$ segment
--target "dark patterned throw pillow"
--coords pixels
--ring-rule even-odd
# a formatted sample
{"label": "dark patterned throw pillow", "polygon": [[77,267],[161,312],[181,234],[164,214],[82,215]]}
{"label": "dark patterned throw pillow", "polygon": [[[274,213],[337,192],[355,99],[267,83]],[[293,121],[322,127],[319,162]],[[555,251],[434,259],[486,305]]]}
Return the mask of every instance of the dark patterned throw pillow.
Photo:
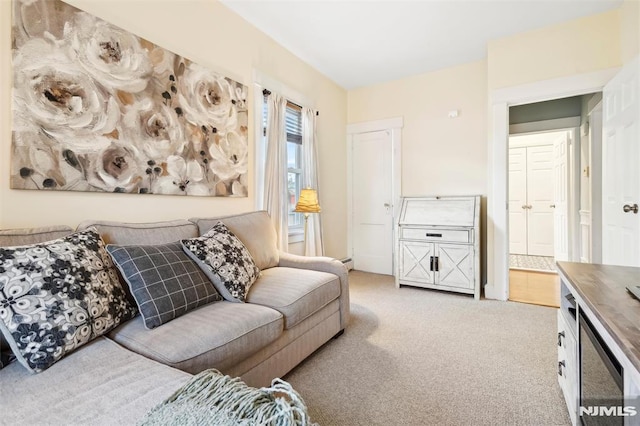
{"label": "dark patterned throw pillow", "polygon": [[222,222],[218,222],[214,227],[202,236],[197,238],[187,239],[181,241],[184,250],[190,257],[194,259],[215,285],[217,289],[226,300],[237,302],[244,302],[249,289],[258,277],[260,273],[248,250],[244,245]]}
{"label": "dark patterned throw pillow", "polygon": [[144,320],[145,328],[152,329],[176,318],[199,306],[222,299],[211,282],[197,264],[187,256],[179,242],[162,245],[123,246],[107,245],[107,249],[129,286]]}
{"label": "dark patterned throw pillow", "polygon": [[62,238],[38,244],[0,248],[0,330],[10,345],[19,362],[32,372],[41,372],[70,352],[105,333],[136,314],[136,309],[128,303],[112,262],[98,233],[92,228]]}

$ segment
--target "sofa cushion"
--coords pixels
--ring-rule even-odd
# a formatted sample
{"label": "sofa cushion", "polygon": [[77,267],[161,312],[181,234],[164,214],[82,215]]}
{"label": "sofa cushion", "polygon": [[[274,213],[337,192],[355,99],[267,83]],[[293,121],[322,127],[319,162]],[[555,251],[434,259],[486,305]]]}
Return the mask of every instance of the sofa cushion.
{"label": "sofa cushion", "polygon": [[100,237],[94,229],[88,229],[56,240],[30,245],[5,247],[0,249],[0,329],[9,343],[18,360],[30,371],[39,372],[48,368],[65,355],[108,331],[134,315],[136,311],[127,301],[110,258]]}
{"label": "sofa cushion", "polygon": [[271,219],[266,211],[258,211],[236,215],[214,218],[192,218],[191,221],[198,225],[199,234],[202,235],[209,231],[220,220],[242,241],[249,251],[257,267],[261,270],[277,266],[279,261],[279,253],[277,247],[277,236]]}
{"label": "sofa cushion", "polygon": [[157,222],[141,223],[131,223],[121,222],[88,220],[81,222],[76,229],[81,230],[93,227],[99,232],[106,244],[129,245],[153,245],[164,244],[198,236],[198,227],[193,223],[187,220],[178,220]]}
{"label": "sofa cushion", "polygon": [[82,347],[42,373],[34,375],[15,362],[0,372],[0,387],[3,391],[0,401],[0,425],[118,425],[137,424],[149,410],[170,396],[191,378],[190,374],[169,367],[129,351],[111,340],[101,337]]}
{"label": "sofa cushion", "polygon": [[260,278],[255,282],[248,294],[247,302],[270,307],[282,313],[285,319],[285,329],[290,329],[340,296],[340,285],[339,278],[333,274],[310,270],[281,267],[277,267],[262,271]]}
{"label": "sofa cushion", "polygon": [[124,246],[106,245],[108,250],[127,283],[142,315],[146,328],[151,329],[174,319],[199,306],[222,299],[211,282],[204,273],[185,253],[180,242],[161,245]]}
{"label": "sofa cushion", "polygon": [[[49,226],[51,227],[28,228],[0,230],[0,247],[21,245],[38,243],[60,238],[73,233],[73,228],[66,226]],[[11,351],[7,342],[0,332],[0,370],[7,362],[12,357]]]}
{"label": "sofa cushion", "polygon": [[222,222],[218,222],[214,227],[201,237],[183,240],[181,242],[186,253],[198,264],[213,283],[222,296],[227,300],[237,302],[244,302],[247,292],[259,275],[260,271],[256,266],[248,250],[244,245]]}
{"label": "sofa cushion", "polygon": [[64,237],[74,232],[72,228],[67,226],[52,226],[50,227],[29,228],[17,229],[0,230],[0,247],[31,244],[44,242]]}
{"label": "sofa cushion", "polygon": [[259,305],[223,301],[205,305],[152,330],[145,329],[142,319],[138,317],[122,325],[110,333],[110,337],[128,349],[163,363],[191,373],[196,373],[208,368],[216,368],[222,371],[227,367],[236,364],[277,339],[283,331],[283,317],[278,311]]}

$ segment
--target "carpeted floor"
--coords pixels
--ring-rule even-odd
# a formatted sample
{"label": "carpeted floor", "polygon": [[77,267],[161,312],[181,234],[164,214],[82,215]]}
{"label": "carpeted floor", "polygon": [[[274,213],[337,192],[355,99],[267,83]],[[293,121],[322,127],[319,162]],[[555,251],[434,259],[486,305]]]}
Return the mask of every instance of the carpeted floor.
{"label": "carpeted floor", "polygon": [[307,403],[313,420],[324,426],[395,425],[569,425],[569,416],[556,379],[556,309],[517,303],[482,300],[478,302],[467,296],[407,287],[395,289],[393,277],[355,271],[350,274],[351,322],[344,335],[329,342],[285,377],[301,394]]}

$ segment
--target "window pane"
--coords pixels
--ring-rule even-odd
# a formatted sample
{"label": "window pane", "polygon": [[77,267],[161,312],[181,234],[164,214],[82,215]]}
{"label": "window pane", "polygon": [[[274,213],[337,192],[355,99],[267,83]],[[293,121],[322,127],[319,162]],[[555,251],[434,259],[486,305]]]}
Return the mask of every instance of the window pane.
{"label": "window pane", "polygon": [[297,226],[301,226],[303,218],[301,213],[297,213],[293,212],[295,208],[300,191],[301,183],[301,174],[298,172],[288,172],[288,202],[289,208],[288,223],[290,227]]}
{"label": "window pane", "polygon": [[299,138],[302,133],[302,118],[301,109],[290,104],[288,104],[286,108],[285,115],[285,122],[286,132],[288,137]]}
{"label": "window pane", "polygon": [[287,168],[300,168],[299,159],[299,155],[298,153],[300,149],[300,145],[294,143],[288,142],[287,145]]}

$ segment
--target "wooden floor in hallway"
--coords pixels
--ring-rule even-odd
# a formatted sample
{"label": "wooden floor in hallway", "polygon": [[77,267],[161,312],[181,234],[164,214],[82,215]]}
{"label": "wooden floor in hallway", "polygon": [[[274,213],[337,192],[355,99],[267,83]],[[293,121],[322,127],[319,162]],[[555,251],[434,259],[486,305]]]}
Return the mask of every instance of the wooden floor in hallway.
{"label": "wooden floor in hallway", "polygon": [[509,274],[509,300],[518,302],[555,307],[559,307],[560,290],[559,277],[556,273],[550,273],[510,269]]}

